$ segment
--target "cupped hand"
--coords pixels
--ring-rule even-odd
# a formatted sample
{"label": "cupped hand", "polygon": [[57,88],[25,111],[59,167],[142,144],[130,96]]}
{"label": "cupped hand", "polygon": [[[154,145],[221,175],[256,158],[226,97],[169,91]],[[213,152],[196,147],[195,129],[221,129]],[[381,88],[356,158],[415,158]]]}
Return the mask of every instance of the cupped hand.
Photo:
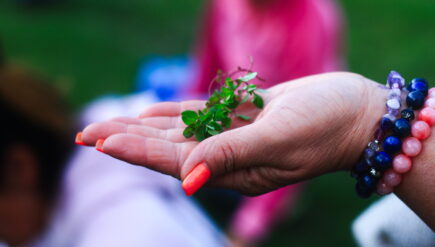
{"label": "cupped hand", "polygon": [[250,195],[265,193],[283,186],[311,178],[322,174],[339,170],[347,170],[357,159],[370,139],[384,110],[386,92],[375,83],[357,74],[338,72],[307,77],[281,84],[268,89],[267,93],[262,94],[265,105],[264,109],[258,109],[250,103],[246,103],[237,108],[237,113],[251,116],[253,121],[234,120],[233,127],[221,134],[208,138],[200,143],[193,139],[185,139],[182,133],[185,126],[181,119],[181,112],[185,110],[196,110],[204,107],[205,101],[166,102],[153,105],[136,118],[121,117],[104,122],[91,124],[85,128],[82,134],[82,141],[88,145],[95,145],[100,138],[105,140],[99,148],[107,154],[130,163],[143,166],[182,179],[198,164],[205,163],[212,175],[209,184],[222,187],[235,189]]}

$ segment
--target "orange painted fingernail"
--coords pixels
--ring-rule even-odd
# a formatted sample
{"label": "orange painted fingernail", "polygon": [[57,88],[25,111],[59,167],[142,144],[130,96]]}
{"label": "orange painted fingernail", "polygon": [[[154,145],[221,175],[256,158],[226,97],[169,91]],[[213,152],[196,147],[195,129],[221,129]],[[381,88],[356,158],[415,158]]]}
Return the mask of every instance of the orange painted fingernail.
{"label": "orange painted fingernail", "polygon": [[76,135],[75,140],[75,144],[82,145],[82,146],[86,146],[86,145],[82,140],[82,132],[78,132]]}
{"label": "orange painted fingernail", "polygon": [[97,150],[104,153],[104,151],[102,147],[105,140],[106,139],[98,139],[95,145],[96,150]]}
{"label": "orange painted fingernail", "polygon": [[182,187],[186,194],[186,195],[190,196],[194,194],[197,191],[207,182],[211,175],[211,173],[205,163],[201,163],[195,167],[186,177],[183,181],[182,183]]}

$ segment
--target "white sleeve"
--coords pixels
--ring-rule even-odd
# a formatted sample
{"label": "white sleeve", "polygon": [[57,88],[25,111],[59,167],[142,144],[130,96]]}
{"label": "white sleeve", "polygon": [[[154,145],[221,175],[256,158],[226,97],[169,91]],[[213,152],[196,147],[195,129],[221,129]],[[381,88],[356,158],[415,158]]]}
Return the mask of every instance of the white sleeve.
{"label": "white sleeve", "polygon": [[75,247],[94,247],[98,246],[113,247],[133,247],[156,246],[187,246],[191,247],[198,246],[213,246],[216,244],[210,243],[198,243],[194,232],[190,232],[181,222],[170,203],[153,191],[146,192],[145,195],[143,191],[139,193],[133,193],[119,202],[114,203],[91,217],[79,235]]}

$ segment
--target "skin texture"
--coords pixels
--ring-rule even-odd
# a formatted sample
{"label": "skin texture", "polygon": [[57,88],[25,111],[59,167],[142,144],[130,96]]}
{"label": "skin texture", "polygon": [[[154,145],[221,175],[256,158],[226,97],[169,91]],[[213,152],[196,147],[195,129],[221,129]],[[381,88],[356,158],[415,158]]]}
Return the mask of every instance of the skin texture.
{"label": "skin texture", "polygon": [[[326,173],[351,169],[366,145],[372,138],[381,117],[385,112],[385,99],[388,92],[377,84],[357,74],[338,72],[307,77],[278,85],[268,89],[268,93],[262,95],[265,101],[265,107],[261,111],[248,103],[236,109],[238,113],[253,117],[253,121],[236,120],[232,129],[199,143],[192,139],[186,140],[182,135],[184,125],[181,120],[180,113],[188,109],[195,110],[204,107],[204,101],[169,102],[156,104],[148,108],[137,118],[118,118],[105,122],[92,124],[84,129],[82,139],[87,145],[94,145],[99,138],[106,139],[102,146],[103,151],[107,154],[131,163],[147,167],[183,180],[198,163],[205,162],[212,173],[209,185],[235,189],[247,195],[256,195],[268,192],[286,185],[309,179]],[[429,147],[420,157],[426,165],[406,175],[404,184],[398,189],[398,193],[433,229],[435,201],[433,187],[429,176],[418,170],[434,167],[433,159],[423,157],[434,155],[428,152]],[[425,179],[409,178],[422,175]],[[422,193],[412,193],[417,190]]]}

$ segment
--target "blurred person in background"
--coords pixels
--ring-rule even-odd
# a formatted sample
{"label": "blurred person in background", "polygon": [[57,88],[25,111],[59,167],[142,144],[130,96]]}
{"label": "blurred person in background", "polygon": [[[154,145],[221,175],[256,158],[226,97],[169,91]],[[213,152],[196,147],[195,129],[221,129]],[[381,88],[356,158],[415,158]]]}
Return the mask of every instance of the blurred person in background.
{"label": "blurred person in background", "polygon": [[[185,197],[178,181],[172,178],[141,167],[129,166],[86,147],[71,149],[71,131],[73,127],[69,112],[57,90],[48,85],[46,79],[24,70],[4,64],[0,69],[0,106],[2,117],[1,125],[0,164],[0,240],[11,246],[53,247],[138,246],[227,246],[226,239],[213,225],[190,199]],[[123,113],[115,109],[132,109],[134,101],[129,100],[123,101],[98,101],[86,109],[81,118],[82,124],[109,116],[108,111],[116,115]],[[140,108],[155,101],[152,96],[142,94],[139,101]]]}
{"label": "blurred person in background", "polygon": [[[238,1],[228,0],[215,0],[210,2],[205,15],[205,25],[197,47],[198,69],[198,76],[192,88],[193,94],[205,95],[209,93],[210,83],[216,75],[217,71],[231,72],[240,67],[257,72],[265,81],[257,81],[261,86],[266,88],[281,82],[309,75],[338,70],[343,68],[340,50],[340,41],[342,29],[341,13],[333,0],[242,0]],[[267,236],[279,219],[291,212],[294,207],[301,190],[301,184],[295,184],[261,196],[244,199],[234,214],[230,224],[230,233],[235,243],[242,245],[253,245],[261,243]],[[249,63],[249,55],[254,59],[251,69]]]}

